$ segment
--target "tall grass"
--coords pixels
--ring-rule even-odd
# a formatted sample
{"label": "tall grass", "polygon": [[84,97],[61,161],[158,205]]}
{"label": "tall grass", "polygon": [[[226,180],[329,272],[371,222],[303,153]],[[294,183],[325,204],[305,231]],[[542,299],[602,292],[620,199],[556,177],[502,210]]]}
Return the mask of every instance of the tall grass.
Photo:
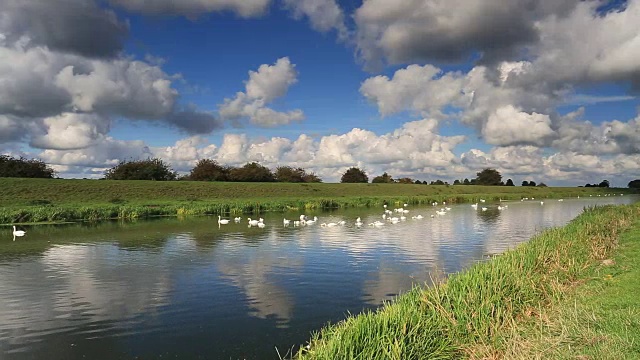
{"label": "tall grass", "polygon": [[475,356],[475,349],[498,343],[500,330],[513,325],[519,317],[555,299],[562,298],[565,291],[586,276],[597,262],[607,256],[616,243],[618,233],[630,226],[631,220],[640,215],[640,206],[630,206],[590,208],[564,228],[550,229],[535,237],[529,242],[490,261],[479,263],[466,271],[452,275],[446,281],[429,288],[416,288],[377,310],[364,313],[326,327],[314,335],[306,346],[302,346],[295,357],[299,359],[444,359]]}

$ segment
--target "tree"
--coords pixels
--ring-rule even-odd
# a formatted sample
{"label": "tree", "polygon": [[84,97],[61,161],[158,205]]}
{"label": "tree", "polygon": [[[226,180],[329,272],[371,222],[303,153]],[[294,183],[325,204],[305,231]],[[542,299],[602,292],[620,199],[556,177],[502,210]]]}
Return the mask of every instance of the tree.
{"label": "tree", "polygon": [[392,177],[386,172],[385,171],[382,175],[374,177],[372,180],[372,183],[393,183],[394,181]]}
{"label": "tree", "polygon": [[0,177],[38,178],[53,178],[55,174],[55,171],[41,160],[33,159],[27,159],[22,157],[16,158],[6,155],[0,155]]}
{"label": "tree", "polygon": [[536,182],[534,181],[530,181],[529,184],[529,186],[531,186],[535,187],[536,186]]}
{"label": "tree", "polygon": [[322,179],[316,174],[312,172],[310,173],[306,173],[305,171],[305,174],[303,178],[303,182],[308,183],[322,183]]}
{"label": "tree", "polygon": [[190,173],[186,178],[186,180],[201,181],[228,181],[229,177],[229,173],[230,169],[226,167],[219,165],[215,160],[207,159],[202,159],[197,162],[196,166],[192,169]]}
{"label": "tree", "polygon": [[610,186],[610,184],[608,180],[604,180],[597,186],[600,187],[609,188]]}
{"label": "tree", "polygon": [[305,171],[301,168],[294,168],[290,166],[278,166],[274,174],[276,181],[281,182],[290,182],[295,183],[304,182]]}
{"label": "tree", "polygon": [[422,184],[422,181],[418,180],[417,181],[416,179],[415,184]]}
{"label": "tree", "polygon": [[548,186],[544,183],[542,182],[537,185],[539,187],[546,187]]}
{"label": "tree", "polygon": [[229,176],[231,181],[244,182],[272,182],[276,180],[273,174],[270,169],[266,167],[255,162],[250,162],[239,168],[233,168],[230,172]]}
{"label": "tree", "polygon": [[177,176],[177,172],[173,171],[169,165],[164,163],[160,158],[149,158],[145,160],[138,160],[122,161],[117,165],[105,171],[105,180],[148,180],[165,181],[176,180]]}
{"label": "tree", "polygon": [[512,180],[513,179],[508,179],[505,185],[508,186],[515,186]]}
{"label": "tree", "polygon": [[523,188],[525,186],[530,186],[528,181],[523,181],[522,184]]}
{"label": "tree", "polygon": [[491,186],[500,185],[502,177],[500,173],[496,169],[487,168],[477,173],[476,181],[478,185],[487,185]]}
{"label": "tree", "polygon": [[447,184],[443,181],[438,179],[438,180],[433,181],[429,184],[432,185],[443,185]]}
{"label": "tree", "polygon": [[453,185],[461,185],[461,184],[460,180],[456,179],[455,181],[454,179]]}
{"label": "tree", "polygon": [[413,184],[414,182],[414,180],[410,178],[406,177],[405,177],[397,180],[397,183],[404,184]]}
{"label": "tree", "polygon": [[463,185],[471,185],[471,183],[468,178],[465,178],[463,182]]}
{"label": "tree", "polygon": [[633,180],[628,183],[628,187],[631,188],[636,189],[640,189],[640,179],[635,179],[637,180]]}
{"label": "tree", "polygon": [[351,167],[353,168],[349,168],[342,176],[341,179],[341,183],[367,183],[368,181],[368,177],[365,172],[360,169],[356,167]]}

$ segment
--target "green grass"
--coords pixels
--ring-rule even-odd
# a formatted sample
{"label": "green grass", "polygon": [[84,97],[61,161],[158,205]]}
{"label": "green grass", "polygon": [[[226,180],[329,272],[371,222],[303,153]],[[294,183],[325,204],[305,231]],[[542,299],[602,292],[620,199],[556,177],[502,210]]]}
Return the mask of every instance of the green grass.
{"label": "green grass", "polygon": [[480,263],[463,272],[452,275],[445,281],[429,288],[416,288],[377,310],[350,317],[339,323],[327,326],[312,337],[308,344],[301,347],[295,357],[299,359],[439,359],[462,358],[500,358],[505,351],[505,334],[514,329],[519,320],[565,298],[568,292],[596,271],[601,261],[609,256],[616,245],[619,232],[629,228],[634,220],[640,215],[640,206],[613,206],[588,209],[565,227],[547,230],[527,243],[490,261]]}
{"label": "green grass", "polygon": [[398,204],[405,203],[416,204],[446,201],[452,203],[477,201],[480,197],[491,201],[520,199],[524,197],[550,198],[583,196],[612,193],[629,193],[628,189],[510,187],[462,186],[439,186],[404,184],[303,184],[281,183],[228,183],[176,181],[172,182],[87,180],[33,179],[0,178],[0,224],[109,219],[116,218],[131,219],[158,216],[252,213],[266,211],[282,211],[290,209],[320,209],[380,205],[385,201]]}
{"label": "green grass", "polygon": [[515,326],[506,330],[495,346],[484,348],[476,354],[478,358],[487,358],[494,354],[496,358],[513,359],[550,358],[555,359],[640,359],[640,258],[640,221],[637,220],[632,230],[622,235],[620,239],[620,248],[616,250],[613,259],[607,259],[599,266],[594,267],[584,283],[563,299],[548,307],[537,309]]}

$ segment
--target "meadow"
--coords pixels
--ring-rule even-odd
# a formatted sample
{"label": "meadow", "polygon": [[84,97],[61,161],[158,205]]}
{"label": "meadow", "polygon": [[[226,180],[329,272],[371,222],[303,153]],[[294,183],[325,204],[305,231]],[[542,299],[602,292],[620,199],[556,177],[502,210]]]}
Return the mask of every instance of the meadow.
{"label": "meadow", "polygon": [[[447,359],[457,358],[486,359],[521,358],[583,358],[576,349],[584,349],[585,353],[602,353],[592,349],[594,342],[615,344],[603,349],[616,349],[618,354],[633,351],[634,341],[639,336],[640,324],[627,318],[633,306],[623,309],[612,315],[600,312],[604,319],[596,320],[588,311],[579,318],[570,311],[560,320],[546,318],[551,312],[545,309],[554,309],[565,300],[564,308],[578,308],[573,304],[582,301],[584,293],[571,297],[585,281],[602,276],[603,260],[609,260],[618,245],[619,234],[633,227],[639,228],[640,205],[590,208],[566,226],[545,231],[528,242],[489,261],[479,263],[467,270],[453,275],[430,288],[417,287],[375,311],[370,311],[326,327],[314,335],[308,343],[301,346],[295,359]],[[604,330],[599,333],[577,323],[586,324],[598,322]],[[622,301],[636,300],[633,286],[621,289],[629,292]],[[520,323],[525,323],[535,319],[527,332],[520,329]],[[636,331],[620,341],[616,336],[629,331]],[[561,325],[549,330],[547,321]],[[610,323],[614,324],[617,333],[606,327]],[[532,336],[537,330],[547,336]],[[570,333],[565,329],[570,322],[573,326]],[[616,293],[609,298],[617,299]]]}
{"label": "meadow", "polygon": [[488,201],[517,200],[523,197],[551,198],[604,195],[610,193],[629,193],[629,189],[549,187],[529,187],[399,184],[275,183],[199,182],[189,181],[124,181],[65,179],[34,179],[0,178],[0,224],[21,223],[56,222],[121,218],[128,219],[165,216],[222,214],[227,215],[298,209],[322,209],[380,205],[384,202],[391,204],[420,204],[446,201],[450,203],[475,202],[482,198]]}

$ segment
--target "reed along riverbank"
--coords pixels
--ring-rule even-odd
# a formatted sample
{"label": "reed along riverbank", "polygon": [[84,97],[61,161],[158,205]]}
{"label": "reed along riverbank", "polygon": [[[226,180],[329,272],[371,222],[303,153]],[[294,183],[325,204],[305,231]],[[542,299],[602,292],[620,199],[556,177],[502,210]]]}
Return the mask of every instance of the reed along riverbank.
{"label": "reed along riverbank", "polygon": [[399,206],[403,204],[426,204],[445,201],[449,203],[476,202],[481,198],[489,201],[518,200],[524,197],[535,198],[552,198],[631,193],[629,189],[586,188],[526,187],[490,186],[395,184],[334,184],[266,183],[232,183],[177,181],[169,182],[147,181],[124,181],[61,179],[26,179],[0,178],[0,224],[77,221],[77,220],[132,219],[159,216],[204,215],[216,214],[231,215],[279,211],[381,206],[384,202]]}
{"label": "reed along riverbank", "polygon": [[640,205],[608,206],[588,209],[564,227],[547,230],[526,243],[491,260],[477,264],[468,270],[451,275],[443,282],[429,288],[416,288],[377,310],[350,317],[339,323],[326,327],[312,337],[308,344],[302,345],[295,359],[405,359],[508,358],[513,345],[504,338],[529,317],[541,314],[541,309],[552,308],[574,294],[581,285],[600,271],[603,261],[610,258],[618,245],[619,235],[636,225],[640,214]]}

